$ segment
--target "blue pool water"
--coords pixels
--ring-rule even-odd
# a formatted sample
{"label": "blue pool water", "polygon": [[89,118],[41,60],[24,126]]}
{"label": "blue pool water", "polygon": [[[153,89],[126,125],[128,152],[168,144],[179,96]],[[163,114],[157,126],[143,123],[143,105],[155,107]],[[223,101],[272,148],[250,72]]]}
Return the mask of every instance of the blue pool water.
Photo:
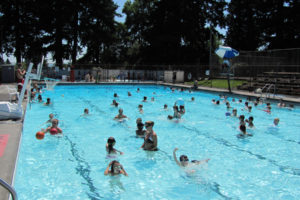
{"label": "blue pool water", "polygon": [[[24,125],[23,133],[15,181],[15,187],[20,199],[25,200],[46,200],[62,199],[66,200],[87,199],[202,199],[241,199],[245,200],[262,199],[300,199],[300,135],[299,110],[297,106],[293,111],[278,108],[272,103],[272,114],[264,112],[265,105],[259,105],[250,113],[243,110],[245,97],[242,104],[233,103],[228,99],[233,107],[238,108],[238,115],[254,116],[255,129],[247,130],[254,135],[248,138],[242,139],[237,138],[239,123],[237,118],[224,116],[227,111],[223,101],[218,107],[210,102],[212,98],[219,99],[219,95],[214,93],[196,92],[191,93],[176,91],[172,93],[170,89],[162,86],[136,86],[131,85],[123,86],[116,85],[112,86],[56,86],[54,91],[46,91],[42,94],[44,99],[50,97],[53,101],[53,105],[47,106],[37,103],[28,104]],[[135,137],[136,120],[140,116],[144,122],[150,120],[155,121],[154,130],[158,136],[158,143],[159,151],[153,152],[147,152],[139,149],[144,140]],[[115,148],[125,153],[115,158],[120,161],[129,175],[118,177],[104,176],[104,172],[111,159],[106,157],[105,144],[109,136],[115,137],[116,143]],[[57,137],[47,134],[43,140],[37,140],[35,136],[36,132],[45,127],[50,113],[54,113],[56,118],[60,120],[59,125],[63,130],[63,137]],[[186,154],[192,160],[211,159],[208,163],[192,169],[183,169],[177,166],[173,158],[172,153],[175,146],[179,148],[177,155]],[[179,122],[167,120],[167,116],[173,114],[172,107],[179,98],[185,101],[186,113]],[[113,118],[118,114],[118,109],[111,106],[114,92],[120,96],[116,99],[130,120],[122,123],[116,122]],[[86,117],[80,117],[85,107],[90,110],[90,115]],[[271,126],[275,117],[280,117],[280,122],[278,127]],[[138,112],[138,104],[144,104],[144,115]],[[148,96],[148,102],[142,102],[143,96]],[[168,105],[168,111],[163,110],[164,103]],[[127,91],[132,93],[131,97],[127,97]],[[191,97],[195,97],[195,102],[190,101]],[[137,87],[141,89],[140,93],[136,92]],[[154,102],[150,101],[151,97],[155,98]]]}

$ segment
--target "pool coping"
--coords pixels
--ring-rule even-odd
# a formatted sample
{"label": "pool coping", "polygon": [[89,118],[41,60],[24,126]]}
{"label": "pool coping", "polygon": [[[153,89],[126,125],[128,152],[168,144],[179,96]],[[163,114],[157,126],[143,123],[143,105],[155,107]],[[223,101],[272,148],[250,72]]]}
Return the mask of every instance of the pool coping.
{"label": "pool coping", "polygon": [[[0,177],[9,184],[14,185],[14,181],[18,159],[19,151],[20,148],[23,129],[23,124],[27,106],[28,101],[24,100],[22,104],[24,109],[24,114],[21,120],[14,121],[8,120],[4,121],[0,121],[0,134],[5,134],[6,130],[11,135],[3,156],[0,159],[0,166],[2,166],[0,170]],[[101,82],[97,83],[69,82],[61,82],[57,85],[159,85],[169,87],[183,88],[190,89],[193,87],[190,85],[178,84],[159,82]],[[260,97],[262,95],[251,92],[237,90],[232,90],[232,93],[225,89],[214,88],[204,87],[199,86],[195,91],[214,92],[212,93],[223,94],[241,96]],[[268,98],[272,101],[278,101],[282,98],[285,102],[295,103],[300,105],[300,96],[296,97],[285,95],[282,97],[274,97]],[[9,194],[4,188],[0,187],[0,200],[9,200]],[[3,96],[0,90],[0,101],[8,101],[8,93]]]}

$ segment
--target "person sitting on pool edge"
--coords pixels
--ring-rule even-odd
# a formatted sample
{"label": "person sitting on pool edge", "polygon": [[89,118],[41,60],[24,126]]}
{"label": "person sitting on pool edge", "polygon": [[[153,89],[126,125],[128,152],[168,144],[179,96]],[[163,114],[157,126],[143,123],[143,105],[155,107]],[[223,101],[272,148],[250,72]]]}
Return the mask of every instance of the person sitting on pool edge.
{"label": "person sitting on pool edge", "polygon": [[196,160],[192,160],[190,164],[188,157],[185,155],[181,155],[179,159],[179,162],[176,155],[176,150],[177,152],[178,148],[175,148],[173,151],[173,155],[174,159],[177,164],[178,165],[182,167],[186,167],[190,165],[197,165],[207,163],[210,159],[201,160],[201,161]]}
{"label": "person sitting on pool edge", "polygon": [[104,173],[104,175],[109,175],[113,176],[117,175],[122,174],[126,176],[128,176],[127,172],[125,170],[123,167],[118,161],[114,160],[110,162],[106,169]]}
{"label": "person sitting on pool edge", "polygon": [[50,132],[51,136],[52,135],[62,134],[62,129],[58,127],[58,121],[59,123],[58,119],[53,119],[52,122],[52,126],[50,126],[44,131],[42,132],[48,133],[46,132]]}
{"label": "person sitting on pool edge", "polygon": [[254,136],[251,134],[246,132],[246,128],[245,124],[241,124],[239,128],[240,128],[241,133],[236,136],[239,138],[243,138],[249,136]]}
{"label": "person sitting on pool edge", "polygon": [[121,119],[127,118],[127,116],[123,114],[123,110],[121,107],[119,110],[119,114],[117,116],[116,115],[114,119],[120,120]]}
{"label": "person sitting on pool edge", "polygon": [[116,141],[114,137],[109,137],[106,144],[106,150],[108,154],[115,154],[120,153],[120,155],[124,155],[122,154],[124,153],[118,150],[113,147],[116,143]]}
{"label": "person sitting on pool edge", "polygon": [[157,135],[153,130],[154,122],[152,121],[147,121],[145,124],[146,130],[146,134],[145,136],[143,145],[140,147],[143,148],[145,150],[151,151],[155,151],[159,150],[157,148]]}

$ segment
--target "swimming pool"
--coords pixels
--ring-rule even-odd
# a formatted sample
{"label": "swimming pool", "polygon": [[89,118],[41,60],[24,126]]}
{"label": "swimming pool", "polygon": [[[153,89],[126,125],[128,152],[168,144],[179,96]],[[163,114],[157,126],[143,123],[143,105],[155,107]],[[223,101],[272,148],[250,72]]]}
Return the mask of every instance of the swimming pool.
{"label": "swimming pool", "polygon": [[[198,92],[193,93],[176,91],[172,93],[170,89],[162,86],[130,85],[123,86],[117,85],[100,85],[96,86],[56,86],[54,91],[44,91],[43,96],[44,101],[49,96],[53,101],[53,106],[45,106],[38,103],[28,104],[24,125],[21,146],[15,180],[15,187],[20,200],[55,199],[192,199],[300,199],[300,192],[298,188],[300,184],[300,149],[299,120],[300,112],[297,106],[293,111],[278,108],[273,103],[271,115],[263,111],[264,105],[259,105],[249,113],[243,109],[245,97],[242,104],[233,103],[228,99],[233,107],[238,108],[238,115],[254,116],[255,129],[247,131],[253,134],[253,138],[237,139],[239,123],[237,118],[224,116],[227,111],[223,102],[218,106],[211,103],[211,98],[219,99],[218,95],[214,93]],[[136,120],[140,116],[144,122],[150,120],[155,121],[154,130],[158,136],[158,143],[159,151],[149,152],[139,149],[144,140],[135,137]],[[111,159],[106,156],[105,146],[107,139],[111,135],[117,140],[115,148],[125,153],[116,158],[125,168],[130,177],[118,177],[104,176],[104,171]],[[35,133],[44,127],[50,113],[54,113],[60,121],[59,125],[63,130],[63,137],[59,138],[48,134],[43,140],[36,140]],[[172,154],[175,147],[179,148],[177,155],[185,154],[192,160],[198,160],[210,158],[209,162],[194,169],[196,172],[178,167],[173,158]],[[173,114],[172,107],[179,98],[185,101],[186,113],[180,122],[167,120],[167,116]],[[120,123],[112,119],[118,114],[118,109],[110,105],[113,99],[114,92],[118,94],[117,101],[124,110],[124,114],[130,117],[128,121]],[[280,117],[279,127],[272,127],[274,117]],[[82,118],[84,108],[90,109],[90,115]],[[143,104],[144,114],[138,112],[138,104]],[[169,106],[167,112],[162,108],[165,103]],[[141,102],[144,96],[148,96],[148,102]],[[132,93],[131,97],[127,97],[127,91]],[[138,87],[142,90],[138,93],[135,91]],[[190,101],[191,97],[195,97],[195,102]],[[150,101],[151,97],[155,98],[154,102]]]}

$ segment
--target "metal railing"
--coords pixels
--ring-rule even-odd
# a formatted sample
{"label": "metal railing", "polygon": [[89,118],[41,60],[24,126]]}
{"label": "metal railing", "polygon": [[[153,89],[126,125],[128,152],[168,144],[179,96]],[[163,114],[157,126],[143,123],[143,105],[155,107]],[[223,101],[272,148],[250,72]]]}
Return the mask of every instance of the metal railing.
{"label": "metal railing", "polygon": [[0,185],[1,185],[10,192],[11,195],[13,200],[17,200],[18,199],[17,196],[16,192],[12,186],[11,186],[3,180],[0,178]]}
{"label": "metal railing", "polygon": [[270,92],[273,87],[273,97],[275,96],[276,88],[274,84],[265,84],[265,85],[261,90],[262,94],[261,92],[261,96],[263,99],[264,90],[266,91],[265,94],[265,98],[270,98],[271,94],[271,92]]}

